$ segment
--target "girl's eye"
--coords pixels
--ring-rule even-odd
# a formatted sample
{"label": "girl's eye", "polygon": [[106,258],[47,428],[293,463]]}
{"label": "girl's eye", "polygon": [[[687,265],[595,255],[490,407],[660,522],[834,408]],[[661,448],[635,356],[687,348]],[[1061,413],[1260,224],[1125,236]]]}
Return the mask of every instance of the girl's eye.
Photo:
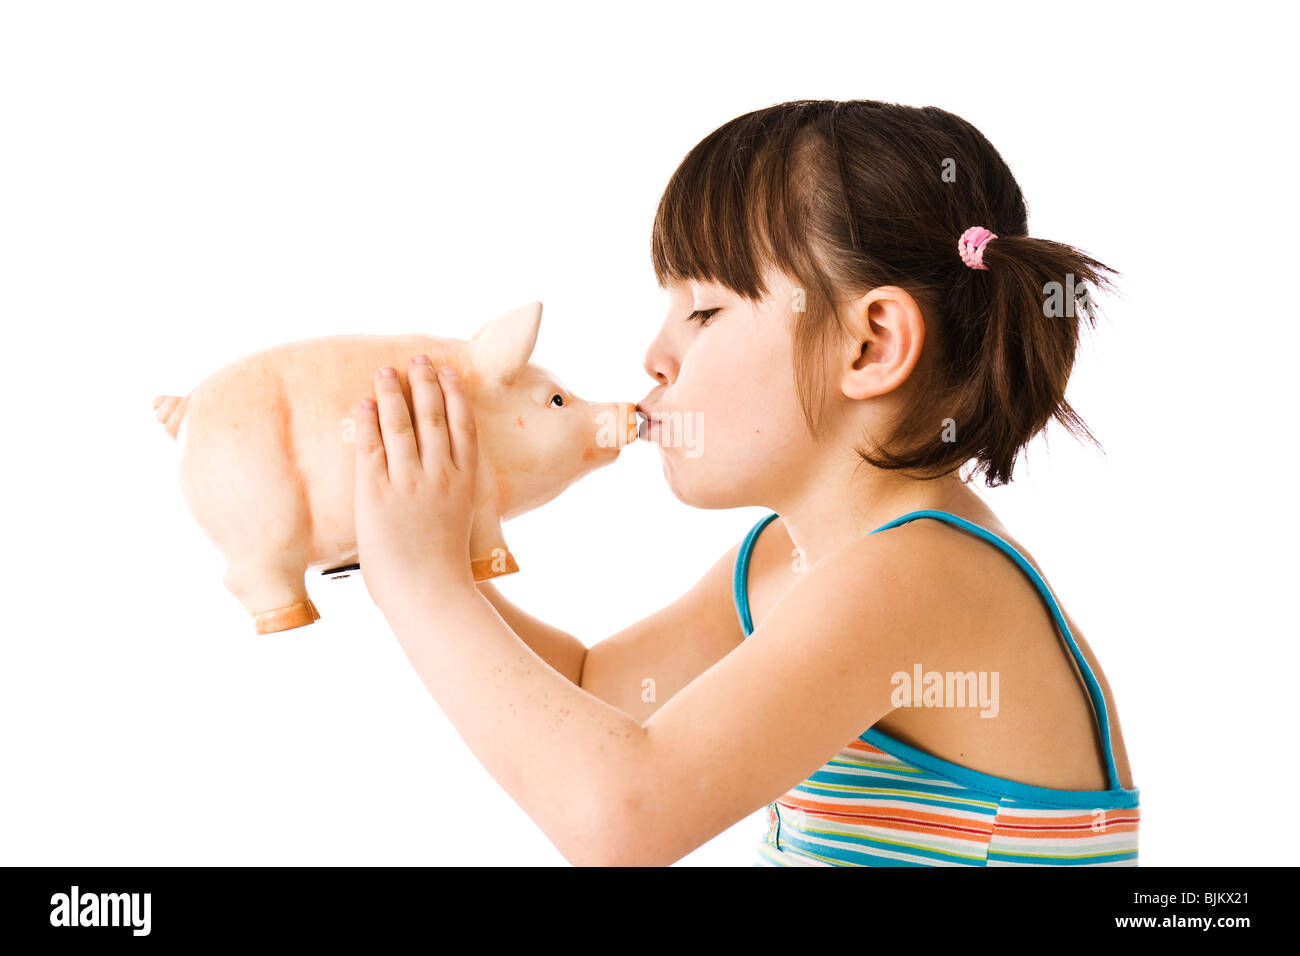
{"label": "girl's eye", "polygon": [[564,402],[562,396],[558,394],[553,395],[549,404],[554,407],[563,407]]}
{"label": "girl's eye", "polygon": [[713,309],[693,311],[688,317],[688,321],[696,321],[702,326],[706,325],[716,312],[720,311],[720,308],[713,308]]}

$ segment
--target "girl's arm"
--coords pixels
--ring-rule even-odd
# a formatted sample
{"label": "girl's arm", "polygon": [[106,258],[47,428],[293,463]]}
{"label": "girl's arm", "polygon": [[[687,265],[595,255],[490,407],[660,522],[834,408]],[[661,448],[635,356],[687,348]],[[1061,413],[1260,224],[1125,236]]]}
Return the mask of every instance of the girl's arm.
{"label": "girl's arm", "polygon": [[743,638],[732,594],[732,575],[740,542],[724,553],[691,589],[661,609],[587,648],[577,638],[530,615],[506,599],[489,580],[477,586],[518,637],[553,668],[592,695],[621,710],[643,725],[663,703],[737,646]]}
{"label": "girl's arm", "polygon": [[740,644],[744,637],[733,600],[732,575],[740,542],[735,544],[686,592],[670,604],[593,645],[586,654],[581,687],[636,719],[643,726],[665,703]]}
{"label": "girl's arm", "polygon": [[419,677],[482,764],[573,864],[666,865],[676,861],[808,776],[848,742],[893,709],[891,676],[918,661],[942,663],[942,655],[926,635],[942,632],[943,584],[929,581],[919,548],[900,546],[907,529],[860,539],[802,575],[749,638],[668,700],[643,727],[626,714],[567,681],[522,642],[476,589],[454,585],[418,593],[385,613]]}
{"label": "girl's arm", "polygon": [[490,580],[477,583],[479,590],[521,640],[549,665],[574,684],[581,686],[581,676],[588,649],[578,638],[567,632],[552,626],[529,614],[505,598]]}

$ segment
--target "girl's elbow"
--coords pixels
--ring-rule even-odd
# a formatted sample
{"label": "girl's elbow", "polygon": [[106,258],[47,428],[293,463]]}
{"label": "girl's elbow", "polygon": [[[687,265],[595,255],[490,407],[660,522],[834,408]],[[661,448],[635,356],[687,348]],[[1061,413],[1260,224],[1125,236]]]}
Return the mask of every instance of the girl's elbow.
{"label": "girl's elbow", "polygon": [[650,859],[654,842],[649,831],[654,817],[646,813],[641,799],[634,794],[624,792],[588,805],[575,817],[571,831],[560,851],[569,863],[575,866],[607,867],[658,865]]}

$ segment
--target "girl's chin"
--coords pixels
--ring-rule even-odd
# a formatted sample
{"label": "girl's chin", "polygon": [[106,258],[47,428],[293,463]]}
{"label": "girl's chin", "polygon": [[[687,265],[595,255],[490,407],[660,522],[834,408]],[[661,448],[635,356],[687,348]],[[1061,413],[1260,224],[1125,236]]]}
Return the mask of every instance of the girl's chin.
{"label": "girl's chin", "polygon": [[661,470],[667,484],[675,497],[687,504],[691,504],[688,493],[689,484],[681,480],[675,457],[669,451],[661,447]]}
{"label": "girl's chin", "polygon": [[[682,463],[676,456],[664,455],[662,469],[665,480],[672,494],[686,506],[703,509],[727,509],[740,506],[734,501],[735,489],[730,483],[724,482],[716,488],[707,480],[708,476],[698,468],[689,468],[690,462]],[[684,463],[689,467],[680,467]]]}

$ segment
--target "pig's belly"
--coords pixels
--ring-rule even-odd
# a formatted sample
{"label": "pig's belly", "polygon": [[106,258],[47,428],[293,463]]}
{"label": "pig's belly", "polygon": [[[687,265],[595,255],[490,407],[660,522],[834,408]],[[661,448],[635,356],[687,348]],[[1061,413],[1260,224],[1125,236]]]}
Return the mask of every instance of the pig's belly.
{"label": "pig's belly", "polygon": [[398,370],[409,402],[409,388],[405,375],[412,354],[427,353],[435,364],[451,357],[447,343],[430,336],[349,336],[312,342],[310,364],[294,357],[281,373],[284,392],[293,408],[290,436],[312,520],[309,566],[332,567],[357,561],[353,499],[356,449],[352,406],[362,398],[374,398],[374,372],[386,364]]}
{"label": "pig's belly", "polygon": [[374,396],[374,370],[388,364],[398,369],[409,400],[405,374],[411,355],[425,351],[435,364],[452,359],[448,343],[430,336],[404,336],[336,336],[280,346],[249,357],[221,372],[195,390],[194,399],[207,398],[191,410],[203,415],[204,407],[218,410],[215,423],[211,414],[205,432],[213,446],[230,442],[230,436],[214,437],[213,432],[242,426],[243,434],[236,438],[242,454],[261,458],[249,471],[264,484],[288,486],[261,489],[269,501],[301,501],[306,519],[307,567],[333,567],[357,560],[353,502],[356,445],[351,406],[362,398]]}

